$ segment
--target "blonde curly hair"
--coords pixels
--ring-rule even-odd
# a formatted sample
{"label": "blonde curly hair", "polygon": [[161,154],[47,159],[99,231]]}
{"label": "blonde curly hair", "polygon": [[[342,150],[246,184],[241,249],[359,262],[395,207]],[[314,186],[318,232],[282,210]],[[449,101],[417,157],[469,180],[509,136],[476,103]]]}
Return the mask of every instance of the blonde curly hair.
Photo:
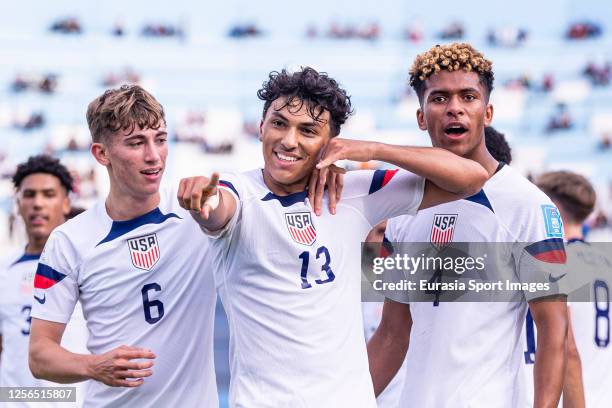
{"label": "blonde curly hair", "polygon": [[433,75],[443,70],[451,72],[462,69],[466,72],[475,72],[478,74],[480,81],[487,91],[487,99],[493,89],[494,75],[492,69],[492,62],[484,57],[482,53],[478,51],[469,44],[465,43],[452,43],[443,45],[436,45],[427,51],[417,55],[409,72],[410,77],[409,81],[410,85],[418,95],[420,103],[422,104],[425,87],[425,81]]}

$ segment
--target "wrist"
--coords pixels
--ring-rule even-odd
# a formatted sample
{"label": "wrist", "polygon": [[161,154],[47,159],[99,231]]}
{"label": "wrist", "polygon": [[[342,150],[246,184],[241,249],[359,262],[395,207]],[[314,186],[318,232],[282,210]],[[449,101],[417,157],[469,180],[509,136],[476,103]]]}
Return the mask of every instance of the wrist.
{"label": "wrist", "polygon": [[82,368],[78,374],[88,379],[95,379],[95,360],[98,356],[91,354],[93,355],[83,355],[81,361],[80,367]]}
{"label": "wrist", "polygon": [[373,160],[384,161],[384,144],[379,142],[370,142],[368,148],[368,161]]}

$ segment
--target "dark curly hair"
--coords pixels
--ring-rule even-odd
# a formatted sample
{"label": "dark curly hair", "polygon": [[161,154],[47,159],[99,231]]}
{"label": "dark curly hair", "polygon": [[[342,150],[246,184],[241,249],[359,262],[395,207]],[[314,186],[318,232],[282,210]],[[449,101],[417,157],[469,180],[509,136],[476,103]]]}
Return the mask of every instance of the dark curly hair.
{"label": "dark curly hair", "polygon": [[512,159],[511,149],[505,138],[505,135],[501,133],[491,126],[487,126],[485,129],[485,141],[487,149],[496,160],[509,164],[511,163]]}
{"label": "dark curly hair", "polygon": [[256,93],[260,100],[265,101],[263,109],[264,118],[272,103],[280,97],[287,97],[285,103],[280,109],[286,106],[295,107],[298,111],[306,102],[309,115],[316,121],[321,122],[320,116],[326,109],[330,115],[330,128],[332,137],[337,136],[340,132],[341,127],[353,112],[350,99],[345,90],[341,88],[336,81],[323,72],[318,72],[310,67],[302,67],[298,72],[290,73],[284,69],[280,72],[274,71],[270,73],[268,81],[264,82],[261,89]]}
{"label": "dark curly hair", "polygon": [[425,81],[433,75],[443,70],[451,72],[461,70],[465,72],[474,72],[478,75],[480,83],[485,87],[487,100],[493,88],[494,76],[492,68],[492,62],[484,57],[484,55],[467,43],[453,43],[442,45],[436,45],[427,51],[417,55],[409,72],[409,83],[417,95],[422,106],[425,89]]}
{"label": "dark curly hair", "polygon": [[44,173],[52,175],[58,178],[63,187],[65,188],[67,193],[73,190],[73,179],[68,170],[59,160],[47,155],[38,155],[29,157],[27,161],[18,165],[15,173],[12,178],[15,189],[19,189],[23,180],[29,175],[39,173]]}

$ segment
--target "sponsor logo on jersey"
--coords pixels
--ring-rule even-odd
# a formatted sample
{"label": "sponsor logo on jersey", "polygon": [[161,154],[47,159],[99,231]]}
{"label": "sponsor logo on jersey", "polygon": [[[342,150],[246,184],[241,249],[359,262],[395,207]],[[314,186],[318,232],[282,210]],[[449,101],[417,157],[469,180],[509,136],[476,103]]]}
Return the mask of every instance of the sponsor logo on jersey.
{"label": "sponsor logo on jersey", "polygon": [[145,236],[129,239],[127,242],[130,253],[132,264],[137,268],[145,270],[150,270],[158,262],[160,255],[160,251],[156,234],[150,234]]}
{"label": "sponsor logo on jersey", "polygon": [[550,238],[563,238],[563,226],[560,214],[557,208],[553,205],[542,205],[541,207],[543,214],[546,232],[546,236]]}
{"label": "sponsor logo on jersey", "polygon": [[296,213],[285,213],[286,224],[291,238],[297,243],[309,246],[315,242],[316,238],[316,231],[312,222],[311,213],[309,212],[300,212]]}
{"label": "sponsor logo on jersey", "polygon": [[430,241],[435,248],[441,249],[448,245],[452,241],[454,233],[454,229],[458,218],[458,214],[435,214],[433,220],[432,228],[430,236]]}

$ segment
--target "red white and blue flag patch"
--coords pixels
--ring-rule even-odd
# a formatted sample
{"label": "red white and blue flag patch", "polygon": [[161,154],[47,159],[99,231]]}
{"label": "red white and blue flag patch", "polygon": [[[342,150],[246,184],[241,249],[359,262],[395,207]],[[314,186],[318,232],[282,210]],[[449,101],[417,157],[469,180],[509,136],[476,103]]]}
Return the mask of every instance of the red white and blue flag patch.
{"label": "red white and blue flag patch", "polygon": [[533,243],[525,248],[528,253],[538,260],[547,263],[562,264],[566,264],[566,254],[564,244],[562,238],[552,238]]}
{"label": "red white and blue flag patch", "polygon": [[40,289],[45,290],[53,286],[63,280],[67,276],[57,271],[51,267],[42,263],[38,263],[36,274],[34,280],[34,289]]}
{"label": "red white and blue flag patch", "polygon": [[297,213],[285,213],[285,219],[289,234],[294,241],[300,244],[311,246],[316,240],[317,234],[313,224],[310,212],[299,212]]}
{"label": "red white and blue flag patch", "polygon": [[430,241],[434,247],[435,247],[439,250],[447,246],[452,241],[454,233],[454,229],[458,218],[458,214],[435,214],[433,220],[432,228],[430,236]]}
{"label": "red white and blue flag patch", "polygon": [[156,234],[150,234],[145,236],[129,239],[127,242],[129,248],[132,264],[137,268],[145,270],[150,270],[156,264],[160,257],[160,251]]}
{"label": "red white and blue flag patch", "polygon": [[34,278],[34,299],[38,301],[40,304],[44,304],[46,301],[46,290],[50,288],[56,284],[62,281],[67,275],[61,273],[57,271],[51,267],[42,263],[38,263],[36,274]]}

